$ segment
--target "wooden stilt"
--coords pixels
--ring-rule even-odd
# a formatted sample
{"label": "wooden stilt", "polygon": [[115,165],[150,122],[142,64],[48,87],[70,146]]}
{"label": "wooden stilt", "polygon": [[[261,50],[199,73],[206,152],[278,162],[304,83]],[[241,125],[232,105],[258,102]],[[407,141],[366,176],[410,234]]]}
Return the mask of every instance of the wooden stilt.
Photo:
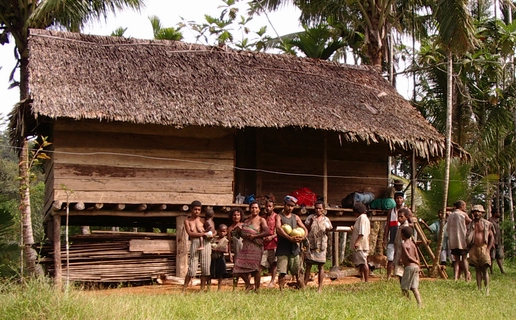
{"label": "wooden stilt", "polygon": [[53,216],[53,238],[54,260],[54,271],[55,269],[54,277],[54,281],[55,285],[58,289],[62,289],[62,273],[61,250],[61,216],[57,214]]}
{"label": "wooden stilt", "polygon": [[180,216],[176,217],[176,251],[176,276],[181,277],[185,277],[187,273],[188,269],[188,262],[189,244],[188,235],[184,227],[184,222],[187,218],[186,214],[185,216]]}

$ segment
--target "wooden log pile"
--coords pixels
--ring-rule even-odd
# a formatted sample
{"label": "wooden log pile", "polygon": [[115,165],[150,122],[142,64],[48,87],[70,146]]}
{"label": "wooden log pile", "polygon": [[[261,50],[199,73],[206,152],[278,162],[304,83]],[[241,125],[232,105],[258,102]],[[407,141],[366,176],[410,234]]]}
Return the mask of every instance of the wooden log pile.
{"label": "wooden log pile", "polygon": [[[68,258],[67,260],[65,244],[61,248],[63,280],[68,276],[70,281],[89,282],[143,282],[157,279],[160,274],[175,274],[176,256],[175,235],[154,233],[120,232],[108,232],[106,233],[96,233],[71,237]],[[54,276],[54,268],[53,245],[49,243],[42,246],[43,263],[50,274]]]}

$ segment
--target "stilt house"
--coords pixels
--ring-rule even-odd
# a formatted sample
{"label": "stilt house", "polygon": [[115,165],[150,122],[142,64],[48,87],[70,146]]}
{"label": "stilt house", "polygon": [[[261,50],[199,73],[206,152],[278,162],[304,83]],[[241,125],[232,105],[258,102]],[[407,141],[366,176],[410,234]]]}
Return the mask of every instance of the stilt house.
{"label": "stilt house", "polygon": [[[108,282],[149,280],[162,273],[184,276],[187,268],[188,240],[182,227],[190,202],[196,200],[213,207],[220,222],[227,217],[228,208],[235,206],[235,195],[273,193],[280,202],[284,196],[301,187],[308,187],[323,198],[329,207],[328,214],[334,224],[351,224],[355,219],[339,207],[341,199],[352,191],[371,192],[380,198],[388,184],[389,156],[403,154],[424,162],[444,155],[445,140],[375,69],[283,55],[249,52],[170,41],[143,40],[38,30],[31,30],[30,41],[29,81],[31,100],[21,102],[14,111],[10,124],[15,144],[30,136],[45,136],[51,144],[47,151],[51,159],[46,162],[46,193],[44,214],[49,237],[53,243],[46,258],[49,271],[59,278],[67,272],[71,280]],[[114,232],[77,236],[71,244],[67,266],[62,249],[62,228],[67,214],[71,226],[132,227],[144,232],[126,234]],[[178,229],[175,235],[147,231],[157,230]]]}

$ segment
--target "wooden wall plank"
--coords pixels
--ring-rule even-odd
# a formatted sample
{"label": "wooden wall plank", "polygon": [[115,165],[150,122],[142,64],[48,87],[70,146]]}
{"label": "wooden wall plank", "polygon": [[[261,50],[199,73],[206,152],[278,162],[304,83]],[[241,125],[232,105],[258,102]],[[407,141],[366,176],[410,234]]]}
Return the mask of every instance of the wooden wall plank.
{"label": "wooden wall plank", "polygon": [[[139,204],[143,203],[148,204],[158,204],[162,203],[173,204],[185,204],[190,203],[194,200],[198,200],[207,205],[226,205],[233,202],[233,198],[232,194],[214,194],[194,193],[186,191],[183,193],[162,191],[164,192],[149,192],[143,190],[140,192],[100,192],[74,191],[69,197],[69,202],[100,203],[116,203]],[[54,199],[66,202],[66,191],[56,189]]]}
{"label": "wooden wall plank", "polygon": [[153,253],[176,253],[176,240],[162,240],[140,239],[133,239],[129,241],[129,251],[132,252],[136,251],[140,251],[146,254]]}

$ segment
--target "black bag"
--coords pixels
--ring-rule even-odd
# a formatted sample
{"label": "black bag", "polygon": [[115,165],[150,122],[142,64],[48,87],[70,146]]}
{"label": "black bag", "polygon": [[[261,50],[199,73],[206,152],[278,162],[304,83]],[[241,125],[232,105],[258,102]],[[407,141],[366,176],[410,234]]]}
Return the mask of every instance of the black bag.
{"label": "black bag", "polygon": [[353,193],[349,193],[345,198],[343,198],[341,202],[342,208],[353,208],[353,207],[355,203],[354,199],[355,197],[355,192],[351,192]]}

